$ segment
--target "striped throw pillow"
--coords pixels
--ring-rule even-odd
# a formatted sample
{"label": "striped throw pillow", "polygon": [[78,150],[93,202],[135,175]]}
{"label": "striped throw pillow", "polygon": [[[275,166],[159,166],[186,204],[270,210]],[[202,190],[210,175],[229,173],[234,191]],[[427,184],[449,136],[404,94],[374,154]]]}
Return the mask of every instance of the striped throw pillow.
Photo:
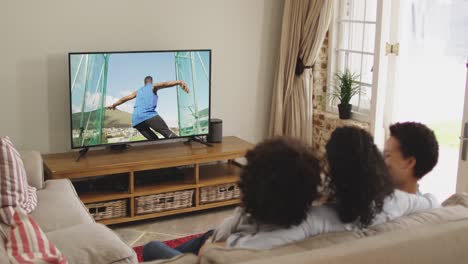
{"label": "striped throw pillow", "polygon": [[32,212],[35,208],[37,204],[37,200],[36,189],[28,185],[26,173],[22,160],[18,151],[17,151],[8,137],[0,137],[0,207],[20,207],[28,213]]}
{"label": "striped throw pillow", "polygon": [[[50,242],[33,218],[28,215],[25,211],[19,208],[6,207],[1,209],[0,210],[13,210],[13,219],[9,225],[9,230],[7,234],[5,246],[10,263],[15,264],[37,264],[41,263],[59,264],[63,264],[67,263],[65,256]],[[6,215],[5,213],[0,215]]]}

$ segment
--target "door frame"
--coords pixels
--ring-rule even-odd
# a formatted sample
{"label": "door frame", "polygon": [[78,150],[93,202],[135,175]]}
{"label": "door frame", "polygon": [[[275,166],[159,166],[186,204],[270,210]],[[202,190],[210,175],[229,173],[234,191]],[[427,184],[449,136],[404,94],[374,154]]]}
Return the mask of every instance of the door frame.
{"label": "door frame", "polygon": [[385,55],[386,49],[385,50],[386,44],[390,36],[391,9],[393,1],[387,0],[378,0],[377,11],[374,58],[373,78],[372,91],[370,113],[370,133],[374,136],[375,142],[382,149],[386,138],[387,125],[384,117],[388,104],[386,104],[388,81],[388,66],[389,56]]}
{"label": "door frame", "polygon": [[[456,187],[456,192],[468,192],[468,171],[464,170],[468,170],[468,153],[467,154],[467,159],[465,160],[462,159],[463,153],[463,143],[468,144],[468,141],[464,141],[465,135],[468,135],[468,97],[466,96],[468,91],[468,58],[467,56],[466,69],[466,73],[465,94],[465,98],[463,110],[464,111],[462,121],[462,126],[460,134],[460,143],[459,154],[458,169]],[[468,152],[468,145],[466,151]]]}

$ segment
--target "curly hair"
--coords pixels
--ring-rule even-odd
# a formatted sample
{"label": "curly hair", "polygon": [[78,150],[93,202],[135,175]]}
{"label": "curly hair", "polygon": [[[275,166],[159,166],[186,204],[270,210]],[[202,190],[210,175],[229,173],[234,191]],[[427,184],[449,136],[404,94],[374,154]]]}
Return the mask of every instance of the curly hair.
{"label": "curly hair", "polygon": [[390,126],[390,132],[391,136],[398,140],[403,158],[413,157],[417,160],[414,169],[414,176],[419,179],[420,179],[434,168],[438,161],[439,151],[439,146],[434,132],[426,126],[420,123],[412,122],[406,122],[402,123],[397,123]]}
{"label": "curly hair", "polygon": [[340,220],[344,223],[358,222],[362,228],[371,224],[375,216],[382,211],[385,198],[393,193],[394,190],[389,173],[381,153],[373,142],[372,136],[365,130],[355,127],[342,127],[336,129],[332,134],[330,139],[326,145],[326,154],[329,172],[328,187],[331,195],[329,201],[337,211]]}
{"label": "curly hair", "polygon": [[259,224],[271,224],[286,227],[299,224],[306,218],[307,212],[313,201],[319,198],[318,189],[321,183],[319,162],[309,147],[297,140],[283,137],[279,137],[262,142],[246,154],[247,164],[241,172],[239,186],[242,194],[241,199],[245,211],[250,214],[252,219]]}

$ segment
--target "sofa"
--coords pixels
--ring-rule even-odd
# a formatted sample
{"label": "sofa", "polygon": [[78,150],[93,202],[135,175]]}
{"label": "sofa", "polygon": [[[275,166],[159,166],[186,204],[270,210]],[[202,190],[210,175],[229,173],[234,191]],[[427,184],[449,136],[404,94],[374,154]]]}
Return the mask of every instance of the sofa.
{"label": "sofa", "polygon": [[[85,205],[81,201],[69,179],[51,180],[44,180],[43,159],[38,151],[19,151],[26,170],[28,184],[37,189],[37,206],[31,215],[48,238],[66,257],[69,264],[138,264],[137,256],[133,249],[122,241],[119,236],[106,226],[95,222]],[[193,255],[184,255],[182,259],[176,258],[164,261],[143,262],[147,264],[158,264],[176,261],[183,263],[197,263],[197,257]],[[5,241],[0,238],[0,263],[10,263],[5,249]],[[0,234],[5,232],[8,227],[0,224]]]}
{"label": "sofa", "polygon": [[[37,189],[37,206],[30,215],[34,219],[50,241],[64,254],[70,264],[116,264],[139,263],[135,251],[121,240],[119,236],[106,226],[96,222],[80,199],[69,179],[51,180],[44,180],[44,169],[41,154],[36,151],[19,151],[26,171],[28,184]],[[0,238],[0,263],[9,263],[4,240]],[[196,263],[198,258],[194,255],[184,255],[179,263]],[[0,223],[0,237],[7,237],[8,226]],[[143,262],[149,264],[160,264],[168,261]],[[177,258],[173,258],[170,262],[179,260]]]}
{"label": "sofa", "polygon": [[425,264],[429,263],[458,264],[468,264],[468,193],[462,193],[453,196],[443,203],[443,207],[424,212],[417,213],[359,231],[330,233],[325,234],[287,245],[268,250],[228,249],[222,248],[215,245],[208,245],[202,255],[195,261],[193,255],[182,255],[167,263],[182,264],[216,264],[220,263],[267,264],[293,263],[314,264],[404,264]]}
{"label": "sofa", "polygon": [[[468,263],[468,193],[461,193],[453,196],[443,203],[443,207],[403,217],[396,220],[355,232],[342,232],[325,234],[287,245],[269,250],[226,249],[213,245],[208,245],[200,257],[190,254],[181,255],[169,260],[149,262],[146,264],[192,264],[243,263],[248,264],[279,263],[336,264],[340,263],[355,264],[367,264],[374,263],[385,264],[442,263],[447,264]],[[41,155],[33,150],[20,153],[26,169],[29,184],[37,188],[38,206],[31,214],[48,237],[67,258],[69,263],[138,263],[134,251],[127,245],[111,230],[103,225],[96,223],[78,197],[69,179],[44,181]],[[5,250],[4,241],[0,239],[0,263],[9,263]]]}
{"label": "sofa", "polygon": [[[118,237],[112,230],[101,224],[96,223],[85,206],[80,200],[70,180],[66,179],[44,181],[43,163],[40,153],[35,151],[24,151],[20,153],[26,170],[27,178],[29,184],[37,189],[38,205],[31,214],[41,228],[52,243],[66,256],[69,263],[138,263],[135,252]],[[5,242],[0,238],[0,263],[9,263],[5,248]],[[5,226],[2,226],[0,232],[5,232]]]}
{"label": "sofa", "polygon": [[270,263],[293,263],[326,264],[344,263],[351,264],[364,263],[394,264],[413,263],[468,263],[468,193],[454,195],[443,203],[443,207],[424,212],[417,213],[394,220],[380,225],[372,226],[360,231],[331,233],[309,238],[295,243],[269,250],[224,249],[214,246],[209,247],[200,259],[200,263],[247,263],[251,264]]}

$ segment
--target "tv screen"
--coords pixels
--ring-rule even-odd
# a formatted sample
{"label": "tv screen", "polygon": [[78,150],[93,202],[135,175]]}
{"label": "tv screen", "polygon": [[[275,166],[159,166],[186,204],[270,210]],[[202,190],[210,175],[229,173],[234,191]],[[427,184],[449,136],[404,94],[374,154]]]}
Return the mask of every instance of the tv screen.
{"label": "tv screen", "polygon": [[109,52],[75,53],[69,53],[71,130],[72,148],[79,148],[115,144],[121,144],[183,137],[207,135],[209,131],[210,105],[211,50],[184,50],[180,51]]}

